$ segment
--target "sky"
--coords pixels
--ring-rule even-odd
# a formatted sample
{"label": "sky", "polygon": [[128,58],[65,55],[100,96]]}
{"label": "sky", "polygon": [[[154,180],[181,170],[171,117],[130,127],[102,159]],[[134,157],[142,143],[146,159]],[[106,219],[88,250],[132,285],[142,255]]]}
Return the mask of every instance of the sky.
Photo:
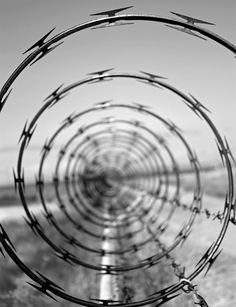
{"label": "sky", "polygon": [[[114,67],[116,72],[124,72],[137,73],[141,70],[168,77],[168,83],[187,93],[191,93],[212,111],[211,117],[223,136],[226,135],[233,151],[236,155],[235,123],[236,105],[236,91],[235,82],[236,78],[235,59],[232,53],[214,42],[204,40],[176,31],[158,23],[137,22],[133,25],[95,30],[87,29],[66,39],[62,45],[43,59],[25,70],[14,83],[13,90],[5,107],[0,115],[0,168],[1,174],[0,183],[7,183],[12,180],[12,167],[15,167],[18,150],[17,143],[26,120],[30,119],[42,105],[43,99],[62,83],[67,85],[83,78],[90,72]],[[168,0],[126,1],[102,0],[98,1],[90,0],[83,1],[77,0],[64,1],[60,0],[3,0],[0,4],[0,88],[10,75],[26,56],[21,54],[52,28],[57,27],[50,37],[72,26],[94,19],[90,14],[119,7],[135,6],[126,13],[150,14],[171,17],[171,11],[199,18],[217,24],[205,27],[233,43],[236,43],[236,0],[198,0]],[[35,171],[35,160],[45,139],[57,128],[62,119],[75,110],[82,110],[100,101],[112,98],[116,102],[130,103],[134,101],[151,105],[155,111],[167,118],[173,119],[184,131],[189,142],[206,161],[211,161],[217,154],[213,136],[206,125],[195,116],[173,95],[164,90],[158,90],[136,82],[127,80],[119,80],[93,86],[93,90],[87,86],[75,91],[63,104],[49,112],[42,119],[32,142],[25,164],[29,172]]]}

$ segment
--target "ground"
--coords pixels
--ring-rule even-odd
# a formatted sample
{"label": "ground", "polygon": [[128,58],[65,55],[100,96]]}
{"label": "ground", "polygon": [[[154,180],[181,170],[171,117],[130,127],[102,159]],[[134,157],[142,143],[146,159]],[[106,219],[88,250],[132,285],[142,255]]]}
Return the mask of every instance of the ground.
{"label": "ground", "polygon": [[[52,254],[51,250],[40,238],[36,238],[29,228],[25,224],[20,214],[17,218],[1,221],[6,229],[20,257],[30,268],[37,270],[51,278],[73,295],[86,299],[98,296],[99,275],[82,267],[77,267],[66,264]],[[211,307],[231,307],[236,305],[236,258],[235,227],[231,224],[222,244],[223,251],[207,275],[201,274],[194,282],[198,287],[199,294],[203,296]],[[7,255],[0,258],[0,307],[32,307],[36,306],[55,307],[62,306],[67,307],[76,305],[60,300],[56,302],[42,295],[27,284],[28,279],[18,268]],[[206,219],[202,216],[197,219],[192,232],[182,248],[177,248],[173,255],[190,272],[210,245],[217,237],[222,226],[219,220]],[[166,285],[176,282],[176,278],[164,260],[158,264],[156,268],[138,271],[134,273],[127,274],[125,281],[136,300],[150,294]],[[223,209],[225,191],[221,180],[222,176],[215,173],[207,176],[204,180],[207,192],[204,196],[204,205],[213,212]],[[184,307],[195,306],[192,295],[182,293],[179,297],[169,302],[164,306],[169,307],[179,306]],[[181,211],[177,211],[170,225],[169,235],[176,230],[183,216]],[[80,250],[79,254],[80,258],[95,263],[100,260],[95,256]],[[13,196],[8,196],[6,190],[1,199],[4,205],[4,197],[6,199],[5,206],[10,204],[17,205],[17,199]],[[50,238],[57,240],[57,236],[45,220],[42,222]],[[64,217],[57,216],[58,220],[65,230],[68,226]],[[191,189],[191,179],[185,181],[186,196]],[[153,245],[138,253],[139,257],[151,252]],[[92,247],[96,242],[88,242],[88,237],[80,235],[81,241],[85,240]],[[37,198],[33,199],[37,203]],[[12,202],[8,199],[12,198]]]}

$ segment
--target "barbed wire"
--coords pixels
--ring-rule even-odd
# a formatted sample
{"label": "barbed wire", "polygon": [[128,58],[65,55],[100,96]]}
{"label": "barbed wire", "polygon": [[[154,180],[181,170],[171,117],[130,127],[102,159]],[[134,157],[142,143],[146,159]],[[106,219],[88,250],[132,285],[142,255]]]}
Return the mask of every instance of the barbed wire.
{"label": "barbed wire", "polygon": [[[91,73],[85,78],[67,86],[61,85],[45,98],[42,106],[31,120],[26,121],[19,139],[19,149],[16,167],[13,171],[14,185],[26,214],[25,221],[36,236],[40,237],[50,248],[55,256],[67,263],[84,267],[104,276],[115,276],[118,281],[114,282],[114,287],[119,287],[119,299],[95,298],[83,299],[71,295],[58,284],[39,272],[35,272],[22,262],[4,227],[0,225],[1,254],[7,253],[16,264],[32,281],[27,284],[53,299],[59,298],[85,306],[141,306],[149,304],[162,305],[178,296],[180,290],[187,293],[192,293],[199,306],[208,306],[205,299],[198,293],[197,286],[191,282],[204,270],[209,271],[221,252],[219,248],[230,222],[236,225],[235,218],[236,205],[234,192],[232,165],[235,161],[227,141],[223,139],[208,115],[209,110],[191,94],[188,95],[166,82],[166,78],[146,72],[136,74],[126,73],[116,73],[112,68]],[[110,100],[102,101],[83,111],[76,111],[66,117],[53,134],[47,138],[42,147],[35,183],[36,191],[42,205],[44,217],[60,239],[56,242],[50,237],[46,228],[31,210],[26,197],[27,186],[25,179],[27,175],[24,169],[24,155],[39,125],[39,120],[45,113],[63,102],[74,89],[86,84],[90,86],[106,81],[112,81],[117,79],[132,79],[174,93],[198,117],[206,123],[216,141],[217,148],[227,173],[227,186],[225,202],[222,211],[214,212],[202,207],[201,167],[197,156],[185,139],[181,130],[175,123],[162,117],[147,106],[139,103],[126,104],[114,103]],[[148,15],[115,15],[126,8],[93,14],[106,16],[66,30],[49,39],[48,38],[54,29],[50,31],[23,53],[31,52],[15,70],[0,90],[0,111],[2,112],[11,93],[15,80],[29,65],[33,65],[62,44],[67,37],[87,28],[95,29],[132,24],[136,20],[163,23],[172,28],[200,38],[210,38],[223,46],[235,54],[236,47],[216,34],[196,25],[195,23],[212,24],[195,18],[175,13],[178,17],[185,18],[184,22],[171,18]],[[219,235],[203,255],[191,273],[186,274],[184,265],[180,263],[172,253],[190,237],[195,220],[199,216],[220,221],[222,226]],[[53,187],[59,210],[74,231],[69,232],[61,225],[53,211],[49,208],[44,192],[46,184],[44,169],[51,152],[56,150],[55,146],[57,138],[71,127],[76,127],[76,132],[70,136],[57,152],[57,158],[50,183]],[[161,125],[182,145],[182,152],[186,153],[189,168],[183,169],[163,136],[158,134],[148,127],[148,116]],[[143,299],[135,299],[135,289],[129,282],[129,274],[139,270],[143,272],[153,292]],[[151,269],[157,266],[162,260],[171,269],[176,281],[162,289],[157,289]],[[195,183],[191,203],[182,202],[180,195],[181,185],[181,174],[188,173],[189,169],[194,176]],[[188,213],[188,219],[176,232],[171,244],[167,244],[164,239],[177,209]],[[93,254],[100,259],[100,263],[83,259],[79,255],[80,250]],[[117,110],[131,114],[129,119],[107,114]],[[139,252],[147,250],[150,243],[157,252],[142,256]],[[95,114],[97,119],[87,124],[80,124],[82,118],[85,120]],[[112,264],[103,264],[104,257],[116,257]],[[92,238],[92,245],[81,239],[81,234]],[[115,248],[104,248],[104,242]],[[143,119],[137,119],[137,114]]]}

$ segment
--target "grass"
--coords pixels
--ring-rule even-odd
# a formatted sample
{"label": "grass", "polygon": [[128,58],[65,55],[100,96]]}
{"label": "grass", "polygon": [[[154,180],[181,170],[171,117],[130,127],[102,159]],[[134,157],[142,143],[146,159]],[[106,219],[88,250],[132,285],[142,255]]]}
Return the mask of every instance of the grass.
{"label": "grass", "polygon": [[[203,191],[205,194],[216,197],[217,198],[225,198],[226,193],[227,189],[227,174],[225,170],[226,169],[216,169],[215,171],[207,172],[202,172],[201,175],[201,183]],[[188,191],[192,191],[195,183],[194,182],[194,177],[192,174],[186,175],[186,174],[181,177],[181,187]],[[234,168],[233,170],[234,178],[236,174],[235,169]]]}
{"label": "grass", "polygon": [[[15,190],[13,183],[12,185],[0,186],[0,207],[8,207],[12,206],[21,205],[21,202],[18,194]],[[28,203],[33,204],[38,203],[39,201],[39,196],[36,192],[35,184],[31,183],[32,184],[27,184],[25,191],[25,196]],[[44,188],[44,193],[45,197],[48,201],[52,201],[55,197],[55,193],[51,183],[45,183]]]}
{"label": "grass", "polygon": [[[72,295],[82,298],[98,297],[99,277],[96,273],[85,268],[73,266],[65,263],[53,255],[52,250],[39,238],[34,236],[30,229],[21,221],[7,222],[4,226],[16,248],[19,256],[31,269],[41,272],[64,288]],[[71,307],[76,305],[59,299],[59,302],[55,302],[36,291],[25,283],[28,279],[12,261],[8,256],[0,258],[0,307]],[[193,281],[198,285],[199,294],[203,296],[211,307],[232,307],[236,305],[236,250],[231,248],[231,253],[226,249],[217,260],[205,278],[201,275]],[[164,258],[158,265],[149,269],[141,269],[125,274],[125,279],[117,278],[121,296],[123,294],[124,286],[128,287],[134,301],[145,298],[154,292],[177,281],[176,277]],[[182,248],[177,248],[172,255],[190,272],[206,250],[221,228],[221,224],[217,221],[206,220],[205,218],[198,218],[192,232]],[[215,195],[219,204],[224,203],[225,187],[222,183],[223,174],[219,172],[208,174],[203,174],[204,190],[206,194]],[[179,297],[167,303],[165,307],[190,307],[194,306],[192,295],[182,293]],[[125,258],[126,263],[131,264],[135,262],[140,258],[147,257],[155,253],[156,249],[154,244],[150,244],[136,254],[134,253]],[[184,215],[179,211],[175,215],[170,224],[170,228],[163,239],[166,243],[173,237],[180,222],[184,219]],[[18,204],[18,197],[13,194],[12,188],[5,188],[1,192],[1,203],[6,206]],[[80,258],[92,263],[99,263],[99,258],[88,252],[71,248],[71,251],[77,253]],[[51,239],[59,243],[57,233],[50,228],[46,221],[42,220],[43,225]],[[80,233],[78,238],[90,246],[99,246],[99,242]],[[182,184],[186,190],[192,191],[193,183],[191,176],[182,179]],[[212,209],[218,208],[213,198],[206,198],[205,206]],[[70,230],[70,224],[61,216],[57,217],[64,230]],[[29,200],[37,201],[33,186],[27,187]],[[53,199],[53,194],[48,186],[47,199]],[[228,240],[234,244],[233,234]],[[72,234],[79,235],[73,229]],[[145,231],[141,234],[145,238]],[[126,241],[125,246],[131,243]],[[93,231],[98,232],[94,227]]]}
{"label": "grass", "polygon": [[[7,225],[6,229],[16,249],[18,254],[24,263],[32,269],[37,270],[52,280],[57,282],[60,286],[68,291],[72,295],[87,299],[91,296],[97,295],[98,288],[96,282],[96,276],[88,269],[81,267],[72,266],[64,262],[52,254],[52,250],[39,238],[34,236],[30,230],[21,223],[12,222]],[[14,307],[51,306],[74,306],[74,304],[66,303],[62,301],[58,303],[45,297],[25,283],[28,279],[17,267],[7,255],[6,258],[1,259],[0,266],[1,273],[0,284],[0,306]],[[56,241],[56,234],[44,221],[44,226],[50,238]],[[92,262],[91,255],[85,252],[80,251],[79,256],[83,259]],[[65,219],[63,218],[59,221],[65,225]]]}

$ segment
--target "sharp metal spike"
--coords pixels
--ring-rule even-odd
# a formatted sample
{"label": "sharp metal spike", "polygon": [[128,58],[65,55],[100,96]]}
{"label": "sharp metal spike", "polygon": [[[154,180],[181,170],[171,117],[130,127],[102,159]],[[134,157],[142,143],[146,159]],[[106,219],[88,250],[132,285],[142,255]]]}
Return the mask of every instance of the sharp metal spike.
{"label": "sharp metal spike", "polygon": [[75,264],[68,258],[73,255],[72,254],[63,248],[62,247],[60,252],[56,252],[55,255],[59,258],[71,265]]}
{"label": "sharp metal spike", "polygon": [[193,95],[189,93],[189,94],[194,101],[198,106],[199,107],[200,107],[204,109],[210,113],[212,112],[201,103],[200,104],[199,100],[196,99]]}
{"label": "sharp metal spike", "polygon": [[24,136],[26,135],[27,129],[26,130],[27,124],[27,120],[26,122],[23,129],[22,133],[18,141],[18,145],[23,137]]}
{"label": "sharp metal spike", "polygon": [[141,111],[151,109],[151,107],[149,106],[134,102],[132,104],[137,107],[138,107],[138,110]]}
{"label": "sharp metal spike", "polygon": [[64,147],[63,146],[60,150],[59,154],[61,157],[65,155],[66,153],[66,148]]}
{"label": "sharp metal spike", "polygon": [[42,153],[47,154],[49,151],[50,153],[50,151],[52,147],[52,143],[50,142],[47,141],[49,140],[46,140],[41,151],[41,155]]}
{"label": "sharp metal spike", "polygon": [[113,17],[114,16],[118,13],[122,11],[127,10],[131,8],[133,8],[133,6],[126,6],[128,7],[124,7],[116,9],[104,11],[96,13],[90,14],[90,16],[100,16],[104,15],[109,17]]}
{"label": "sharp metal spike", "polygon": [[47,296],[51,298],[55,301],[57,301],[52,295],[47,292],[48,289],[47,288],[43,286],[39,286],[31,283],[32,282],[25,282],[42,293]]}
{"label": "sharp metal spike", "polygon": [[64,42],[61,42],[56,45],[50,48],[46,48],[42,50],[40,55],[36,56],[38,57],[29,65],[31,66],[38,61],[48,54],[63,43]]}
{"label": "sharp metal spike", "polygon": [[185,100],[181,100],[198,116],[202,121],[201,113],[199,113],[199,107],[201,107],[197,104],[192,105],[192,104]]}
{"label": "sharp metal spike", "polygon": [[77,117],[78,116],[74,113],[76,112],[74,112],[70,114],[66,119],[62,121],[62,124],[70,125],[74,123],[74,121]]}
{"label": "sharp metal spike", "polygon": [[55,27],[51,30],[45,35],[34,44],[28,49],[24,52],[22,53],[24,54],[33,49],[37,47],[39,48],[46,42],[44,42],[47,37],[57,28]]}
{"label": "sharp metal spike", "polygon": [[206,41],[206,40],[205,38],[198,35],[193,32],[189,29],[184,27],[182,28],[177,27],[168,25],[165,25],[168,27],[182,32],[188,34],[199,38]]}
{"label": "sharp metal spike", "polygon": [[217,140],[216,139],[216,143],[218,150],[219,151],[223,166],[225,166],[224,156],[224,152]]}
{"label": "sharp metal spike", "polygon": [[24,173],[24,171],[22,171],[22,175],[18,178],[16,175],[14,168],[13,170],[13,175],[14,179],[15,191],[17,190],[17,186],[20,184],[24,185],[23,186],[23,189],[25,189]]}
{"label": "sharp metal spike", "polygon": [[211,253],[212,248],[215,243],[213,242],[201,258],[196,265],[196,267],[203,263],[209,256]]}
{"label": "sharp metal spike", "polygon": [[50,104],[49,108],[51,108],[60,101],[64,98],[70,94],[70,92],[66,93],[63,95],[60,94],[56,96],[55,97],[51,104]]}
{"label": "sharp metal spike", "polygon": [[195,292],[193,292],[194,297],[197,299],[197,302],[194,302],[195,305],[199,305],[201,307],[209,307],[209,306],[206,301],[202,296]]}
{"label": "sharp metal spike", "polygon": [[236,161],[229,146],[228,142],[225,136],[224,138],[226,146],[226,151],[227,153],[231,158],[235,165],[236,165]]}
{"label": "sharp metal spike", "polygon": [[231,222],[234,224],[236,224],[236,198],[235,198],[231,205],[231,211],[233,212],[233,216],[231,218]]}
{"label": "sharp metal spike", "polygon": [[215,256],[208,260],[209,265],[208,266],[208,267],[204,276],[205,277],[209,271],[216,260],[221,253],[223,249],[221,249]]}
{"label": "sharp metal spike", "polygon": [[28,146],[29,143],[32,137],[32,136],[36,129],[37,125],[34,127],[33,127],[32,131],[28,131],[27,126],[27,120],[26,122],[21,135],[19,139],[18,144],[20,143],[23,138],[26,138],[27,140],[26,146]]}
{"label": "sharp metal spike", "polygon": [[112,100],[104,100],[106,101],[99,102],[94,104],[95,107],[102,108],[106,108],[110,107]]}
{"label": "sharp metal spike", "polygon": [[44,101],[48,100],[50,98],[56,97],[58,94],[58,92],[64,84],[62,84],[57,88],[49,95],[42,101]]}
{"label": "sharp metal spike", "polygon": [[171,13],[186,20],[187,22],[188,23],[193,24],[197,23],[210,25],[214,25],[216,24],[212,23],[199,19],[185,15],[173,12],[172,10]]}
{"label": "sharp metal spike", "polygon": [[74,246],[76,245],[78,241],[77,240],[75,237],[71,236],[70,236],[66,238],[66,242],[71,245]]}
{"label": "sharp metal spike", "polygon": [[55,283],[53,282],[42,274],[40,272],[36,271],[36,272],[39,276],[43,278],[43,280],[47,283],[45,284],[49,286],[49,285],[59,289],[63,291],[65,291],[65,290]]}
{"label": "sharp metal spike", "polygon": [[230,206],[230,204],[228,198],[228,194],[226,194],[224,207],[223,216],[225,216],[226,211],[229,210]]}
{"label": "sharp metal spike", "polygon": [[130,121],[132,125],[134,125],[136,127],[141,127],[142,125],[143,124],[139,121],[134,119]]}
{"label": "sharp metal spike", "polygon": [[49,210],[47,208],[47,212],[44,213],[45,218],[47,219],[48,223],[53,225],[54,218],[53,213]]}
{"label": "sharp metal spike", "polygon": [[170,131],[178,132],[182,132],[182,130],[174,123],[170,120],[168,120],[169,125],[167,126]]}
{"label": "sharp metal spike", "polygon": [[113,70],[115,69],[113,68],[109,68],[111,69],[107,69],[94,72],[88,74],[90,77],[90,75],[92,76],[95,75],[93,76],[99,75],[97,76],[101,77],[108,72],[112,71]]}
{"label": "sharp metal spike", "polygon": [[[82,134],[85,132],[86,128],[85,126],[81,126],[81,128],[80,126],[77,133],[81,135]],[[76,156],[73,154],[71,154],[70,157],[73,158]]]}
{"label": "sharp metal spike", "polygon": [[193,166],[197,167],[198,170],[202,169],[201,168],[200,161],[199,163],[198,157],[196,153],[196,152],[191,153],[193,154],[188,153],[188,157],[190,162]]}
{"label": "sharp metal spike", "polygon": [[37,236],[37,234],[36,230],[39,225],[40,228],[40,225],[37,219],[36,218],[35,216],[34,218],[29,220],[25,217],[23,217],[25,221],[31,229],[36,236]]}
{"label": "sharp metal spike", "polygon": [[181,246],[182,247],[186,240],[188,238],[192,231],[192,229],[189,229],[187,232],[182,235],[182,239]]}
{"label": "sharp metal spike", "polygon": [[37,178],[37,176],[35,176],[35,181],[36,191],[39,191],[39,189],[43,189],[44,185],[44,181],[41,177],[41,179]]}
{"label": "sharp metal spike", "polygon": [[154,81],[156,79],[168,79],[168,78],[158,75],[150,73],[144,71],[140,71],[141,73],[147,75],[150,79],[150,81]]}

